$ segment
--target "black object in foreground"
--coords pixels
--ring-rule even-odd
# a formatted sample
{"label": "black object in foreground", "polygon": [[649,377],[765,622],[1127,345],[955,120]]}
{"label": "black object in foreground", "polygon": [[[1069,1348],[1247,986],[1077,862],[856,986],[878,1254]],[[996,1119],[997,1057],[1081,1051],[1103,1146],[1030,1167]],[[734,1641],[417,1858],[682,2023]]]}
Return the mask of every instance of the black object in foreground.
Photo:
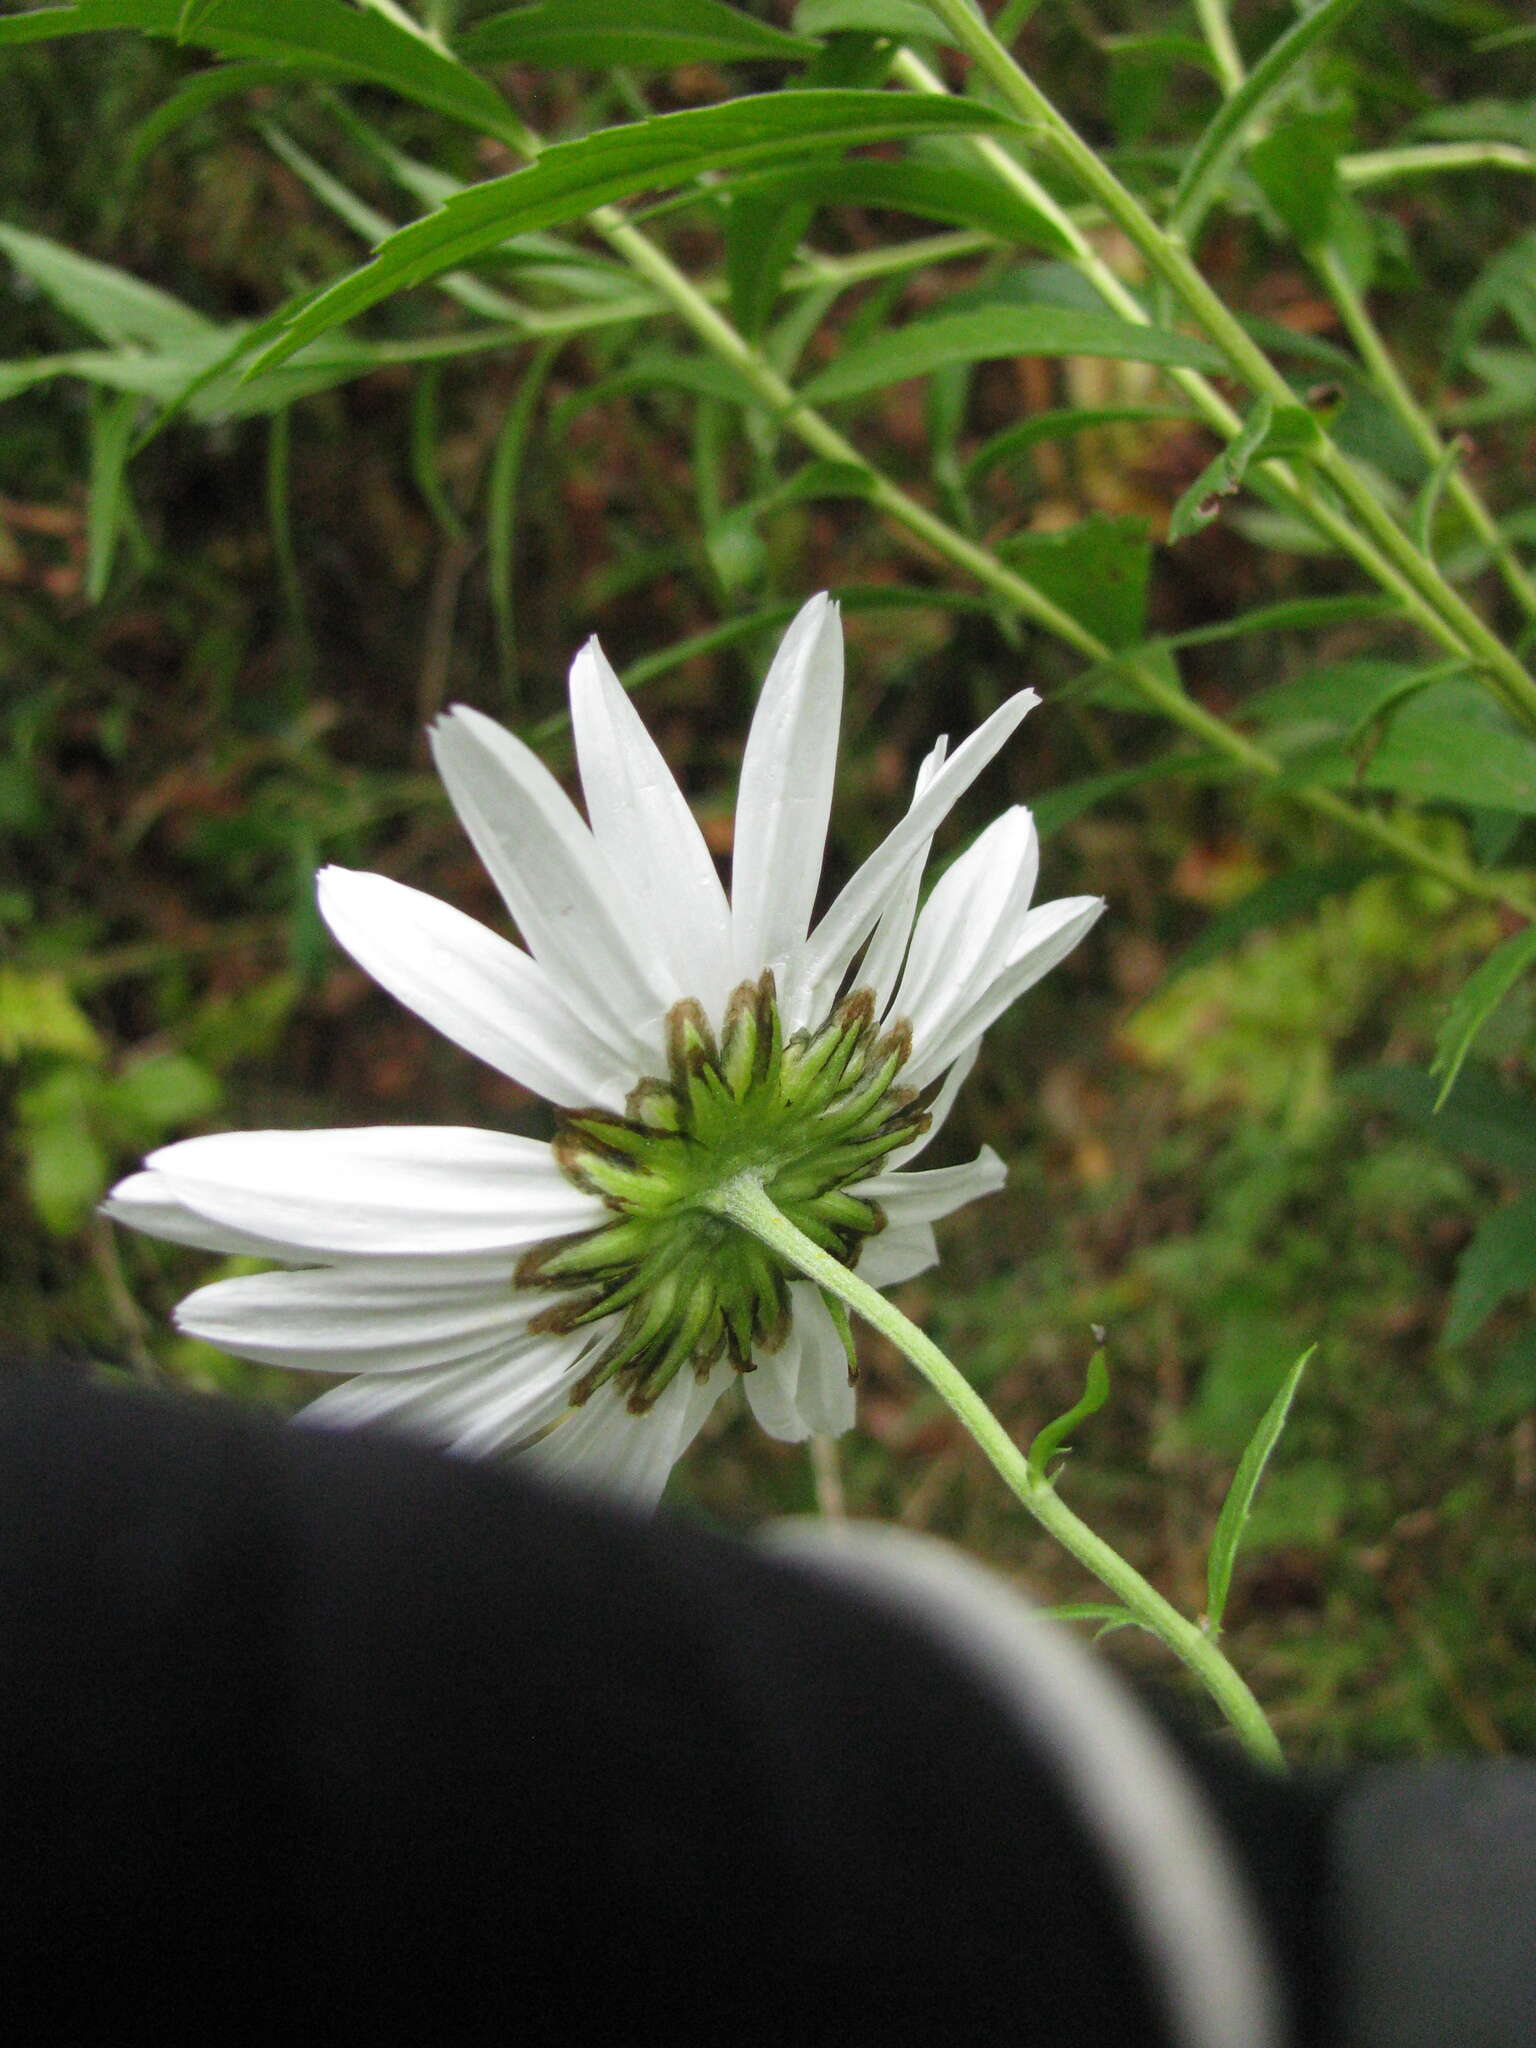
{"label": "black object in foreground", "polygon": [[775,1556],[663,1520],[646,1522],[389,1440],[285,1429],[227,1408],[92,1391],[33,1370],[0,1380],[0,1838],[6,2002],[32,2038],[205,2037],[220,2043],[403,2039],[728,2044],[1041,2042],[1056,2048],[1486,2047],[1531,2039],[1536,1798],[1526,1774],[1371,1773],[1340,1788],[1298,1788],[1261,1777],[1222,1751],[1168,1736],[1086,1655],[963,1559],[874,1530]]}

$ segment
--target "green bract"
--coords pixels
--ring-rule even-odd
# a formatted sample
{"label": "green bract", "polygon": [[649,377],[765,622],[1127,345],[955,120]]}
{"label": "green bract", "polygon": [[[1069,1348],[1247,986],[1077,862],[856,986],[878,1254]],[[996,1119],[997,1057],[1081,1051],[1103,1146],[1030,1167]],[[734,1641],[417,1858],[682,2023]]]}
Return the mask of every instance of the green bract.
{"label": "green bract", "polygon": [[839,1003],[820,1027],[783,1036],[772,972],[734,990],[718,1045],[702,1006],[692,997],[676,1004],[666,1018],[670,1079],[647,1078],[630,1093],[624,1117],[599,1109],[562,1112],[554,1157],[569,1179],[615,1212],[612,1223],[538,1245],[519,1263],[518,1283],[579,1291],[545,1313],[541,1327],[562,1332],[624,1312],[609,1342],[593,1359],[572,1392],[578,1404],[610,1379],[623,1382],[631,1412],[645,1412],[686,1363],[703,1378],[724,1353],[739,1372],[752,1370],[754,1346],[774,1351],[789,1329],[789,1271],[771,1250],[717,1212],[712,1198],[743,1174],[756,1177],[778,1209],[817,1245],[852,1267],[866,1238],[886,1224],[880,1205],[850,1191],[888,1154],[924,1132],[937,1086],[918,1092],[895,1085],[912,1047],[906,1023],[879,1031],[873,991],[861,987]]}

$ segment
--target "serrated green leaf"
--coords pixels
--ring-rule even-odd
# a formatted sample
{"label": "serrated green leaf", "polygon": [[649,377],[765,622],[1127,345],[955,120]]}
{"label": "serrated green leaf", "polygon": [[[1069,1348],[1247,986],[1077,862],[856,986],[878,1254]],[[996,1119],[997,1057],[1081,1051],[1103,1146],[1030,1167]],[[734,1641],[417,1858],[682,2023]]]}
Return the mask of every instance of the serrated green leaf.
{"label": "serrated green leaf", "polygon": [[1293,868],[1266,880],[1230,907],[1213,917],[1196,939],[1174,959],[1158,987],[1165,989],[1174,978],[1235,948],[1254,933],[1306,914],[1323,901],[1352,889],[1381,872],[1392,872],[1392,863],[1359,859],[1347,859]]}
{"label": "serrated green leaf", "polygon": [[217,333],[215,323],[183,302],[122,270],[84,256],[48,238],[0,222],[0,249],[18,270],[62,310],[113,347],[133,343],[156,351],[206,341]]}
{"label": "serrated green leaf", "polygon": [[1453,1088],[1469,1051],[1485,1023],[1536,961],[1536,926],[1529,926],[1503,942],[1483,961],[1453,998],[1436,1039],[1436,1054],[1430,1070],[1442,1078],[1436,1108],[1441,1108]]}
{"label": "serrated green leaf", "polygon": [[1220,499],[1238,492],[1248,467],[1270,431],[1274,410],[1272,400],[1261,396],[1233,438],[1177,500],[1171,515],[1167,537],[1170,546],[1211,524],[1220,509]]}
{"label": "serrated green leaf", "polygon": [[1302,1377],[1317,1347],[1311,1346],[1293,1365],[1245,1448],[1216,1523],[1208,1559],[1206,1625],[1212,1635],[1219,1633],[1236,1560],[1265,1469],[1284,1429]]}
{"label": "serrated green leaf", "polygon": [[624,65],[646,67],[733,61],[793,61],[816,54],[817,45],[805,36],[785,33],[716,0],[536,0],[476,23],[455,40],[459,54],[472,63],[511,62],[591,68]]}
{"label": "serrated green leaf", "polygon": [[1151,562],[1151,542],[1146,522],[1136,517],[1096,514],[1057,533],[1019,535],[1008,541],[1000,552],[1045,595],[1112,648],[1123,648],[1139,642],[1144,628]]}
{"label": "serrated green leaf", "polygon": [[1433,1076],[1403,1066],[1355,1070],[1342,1076],[1338,1084],[1342,1092],[1395,1114],[1448,1152],[1466,1153],[1519,1176],[1536,1177],[1536,1107],[1528,1097],[1506,1088],[1480,1069],[1466,1072],[1451,1099],[1437,1108],[1440,1092]]}
{"label": "serrated green leaf", "polygon": [[1064,255],[1070,246],[1059,227],[1045,214],[990,177],[953,165],[915,159],[898,163],[856,158],[831,164],[808,164],[785,171],[739,175],[723,181],[731,195],[760,194],[772,204],[854,205],[875,207],[983,230],[1009,242]]}
{"label": "serrated green leaf", "polygon": [[815,405],[859,395],[927,373],[947,363],[1032,356],[1105,358],[1211,369],[1218,367],[1214,351],[1205,343],[1162,329],[1121,320],[1112,315],[1045,304],[994,307],[929,316],[845,349],[833,363],[802,388],[802,398]]}
{"label": "serrated green leaf", "polygon": [[227,0],[182,31],[183,0],[77,0],[71,4],[0,18],[0,46],[124,28],[187,41],[228,56],[280,60],[287,68],[319,69],[323,75],[353,78],[382,86],[487,133],[513,141],[521,131],[495,89],[455,59],[375,12],[364,12],[334,0]]}
{"label": "serrated green leaf", "polygon": [[1101,1409],[1109,1395],[1110,1381],[1105,1350],[1101,1346],[1093,1352],[1086,1370],[1084,1390],[1078,1401],[1066,1412],[1042,1428],[1033,1439],[1028,1455],[1029,1468],[1037,1477],[1046,1478],[1051,1459],[1062,1450],[1077,1427]]}
{"label": "serrated green leaf", "polygon": [[1530,1192],[1497,1211],[1480,1226],[1462,1254],[1452,1291],[1444,1334],[1446,1343],[1460,1344],[1469,1340],[1505,1300],[1536,1285],[1536,1192]]}
{"label": "serrated green leaf", "polygon": [[1361,0],[1320,0],[1320,4],[1300,18],[1269,47],[1238,90],[1227,100],[1188,154],[1169,214],[1169,228],[1193,242],[1208,209],[1227,182],[1228,173],[1258,121],[1280,96],[1300,84],[1302,63],[1323,39],[1336,32]]}
{"label": "serrated green leaf", "polygon": [[301,309],[254,366],[260,371],[284,360],[300,346],[395,292],[419,285],[496,247],[511,236],[580,218],[602,203],[689,179],[705,170],[773,160],[822,143],[846,146],[940,131],[965,132],[1006,127],[1006,116],[958,96],[875,92],[787,90],[651,118],[553,146],[525,170],[476,185],[450,198],[437,212],[393,234],[369,264],[337,282]]}

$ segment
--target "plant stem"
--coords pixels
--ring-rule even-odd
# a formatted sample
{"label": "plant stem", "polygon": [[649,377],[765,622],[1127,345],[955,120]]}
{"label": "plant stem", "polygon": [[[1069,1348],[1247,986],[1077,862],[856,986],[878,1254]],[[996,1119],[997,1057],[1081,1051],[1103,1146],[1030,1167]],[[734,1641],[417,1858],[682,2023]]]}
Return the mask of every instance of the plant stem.
{"label": "plant stem", "polygon": [[1180,1613],[1062,1501],[1052,1482],[1031,1469],[1028,1460],[953,1362],[888,1299],[816,1245],[781,1213],[755,1175],[743,1174],[709,1196],[709,1206],[748,1231],[805,1276],[853,1310],[904,1354],[957,1416],[1024,1508],[1198,1678],[1250,1753],[1261,1764],[1283,1768],[1282,1750],[1254,1695],[1212,1639]]}
{"label": "plant stem", "polygon": [[[1325,245],[1309,253],[1381,397],[1396,413],[1433,469],[1445,461],[1448,449],[1431,418],[1410,390],[1336,249]],[[1450,469],[1445,488],[1477,535],[1488,547],[1509,590],[1529,617],[1536,618],[1536,589],[1479,493],[1459,467]]]}
{"label": "plant stem", "polygon": [[[1154,275],[1168,287],[1227,358],[1231,371],[1255,393],[1289,406],[1297,401],[1291,387],[1197,269],[1181,239],[1164,231],[994,37],[969,0],[930,0],[930,5],[1012,112],[1045,136],[1055,155],[1134,245]],[[1505,701],[1536,724],[1536,681],[1391,517],[1343,451],[1324,433],[1313,461],[1380,551],[1456,639],[1467,658],[1491,677]]]}

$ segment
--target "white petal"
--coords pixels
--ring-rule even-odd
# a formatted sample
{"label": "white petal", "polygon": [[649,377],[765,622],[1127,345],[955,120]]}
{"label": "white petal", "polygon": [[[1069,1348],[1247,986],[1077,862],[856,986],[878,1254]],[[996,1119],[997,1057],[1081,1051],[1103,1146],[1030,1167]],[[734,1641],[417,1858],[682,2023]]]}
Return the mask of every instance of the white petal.
{"label": "white petal", "polygon": [[835,773],[843,678],[843,641],[838,610],[824,594],[810,600],[790,624],[765,680],[745,749],[736,808],[731,892],[736,975],[746,979],[771,966],[779,978],[781,999],[789,1002],[822,868]]}
{"label": "white petal", "polygon": [[1026,689],[1007,701],[941,766],[902,820],[855,873],[806,942],[796,1004],[785,1022],[792,1030],[827,1008],[854,956],[896,890],[908,859],[934,830],[1039,699],[1035,691]]}
{"label": "white petal", "polygon": [[478,712],[459,705],[436,724],[431,735],[434,757],[459,817],[501,893],[530,950],[559,992],[613,1049],[619,1063],[639,1075],[654,1072],[661,1041],[660,1019],[679,993],[666,985],[647,931],[639,928],[627,892],[554,776],[521,741]]}
{"label": "white petal", "polygon": [[690,809],[636,709],[594,638],[577,655],[570,677],[571,713],[586,806],[594,837],[614,870],[622,875],[639,913],[658,937],[678,993],[696,995],[709,1015],[718,1018],[734,983],[730,910],[712,858]]}
{"label": "white petal", "polygon": [[270,1239],[214,1222],[187,1205],[173,1190],[163,1174],[143,1170],[122,1180],[99,1205],[102,1213],[117,1222],[163,1240],[227,1255],[294,1258],[293,1248],[286,1241]]}
{"label": "white petal", "polygon": [[1008,964],[1007,948],[1028,905],[1038,871],[1038,840],[1029,811],[1016,807],[998,817],[939,879],[917,921],[904,974],[892,1006],[894,1014],[911,1023],[914,1048],[923,1049],[940,1038],[951,1019],[967,1010]]}
{"label": "white petal", "polygon": [[978,1040],[996,1018],[1076,946],[1105,908],[1101,898],[1062,898],[1029,911],[1011,949],[1008,964],[966,1011],[950,1019],[938,1037],[918,1047],[902,1078],[907,1085],[920,1088]]}
{"label": "white petal", "polygon": [[331,866],[318,875],[319,909],[337,940],[384,989],[459,1046],[546,1099],[562,1105],[620,1108],[634,1077],[617,1068],[613,1051],[587,1028],[551,986],[540,965],[477,921],[431,896],[378,875]]}
{"label": "white petal", "polygon": [[509,1273],[498,1282],[438,1281],[432,1261],[420,1261],[426,1272],[416,1280],[399,1278],[397,1267],[383,1278],[364,1263],[317,1271],[281,1272],[216,1281],[186,1298],[174,1312],[178,1328],[237,1356],[292,1369],[326,1372],[398,1372],[457,1364],[521,1337],[533,1316],[551,1305],[548,1296],[512,1291]]}
{"label": "white petal", "polygon": [[[858,984],[869,987],[875,995],[877,1015],[883,1015],[901,972],[911,935],[923,872],[931,846],[932,833],[924,837],[908,860],[884,908],[858,972]],[[948,739],[941,737],[919,768],[914,790],[914,802],[922,795],[945,760]]]}
{"label": "white petal", "polygon": [[852,1426],[855,1418],[855,1391],[849,1380],[847,1355],[841,1336],[821,1296],[813,1286],[797,1283],[791,1287],[794,1320],[801,1336],[802,1356],[796,1395],[797,1409],[809,1432],[834,1437]]}
{"label": "white petal", "polygon": [[595,1226],[609,1213],[558,1171],[548,1147],[530,1139],[454,1127],[382,1127],[355,1130],[248,1132],[191,1139],[160,1149],[148,1161],[185,1205],[210,1220],[282,1245],[285,1258],[358,1254],[413,1256],[517,1251],[540,1240]]}
{"label": "white petal", "polygon": [[[926,1171],[887,1172],[860,1183],[851,1192],[882,1205],[892,1231],[904,1230],[918,1224],[932,1224],[976,1200],[1000,1190],[1006,1182],[1006,1167],[991,1146],[984,1146],[974,1160],[967,1163]],[[876,1245],[882,1240],[876,1236],[869,1244]]]}
{"label": "white petal", "polygon": [[455,1450],[487,1451],[514,1446],[555,1421],[567,1409],[574,1368],[590,1338],[583,1332],[579,1337],[526,1337],[488,1351],[456,1367],[393,1373],[363,1373],[324,1394],[304,1408],[296,1419],[308,1426],[348,1428],[382,1425]]}
{"label": "white petal", "polygon": [[565,1480],[626,1499],[633,1505],[649,1507],[659,1499],[668,1477],[734,1374],[721,1365],[702,1384],[686,1369],[678,1374],[646,1415],[634,1416],[626,1409],[624,1393],[610,1381],[528,1451],[543,1468]]}
{"label": "white petal", "polygon": [[755,1369],[744,1376],[746,1398],[755,1420],[768,1434],[783,1442],[800,1442],[809,1434],[809,1428],[798,1412],[797,1395],[803,1348],[799,1327],[792,1316],[790,1327],[777,1353],[755,1352]]}
{"label": "white petal", "polygon": [[931,1224],[916,1224],[908,1227],[891,1227],[866,1240],[856,1267],[859,1276],[873,1286],[884,1289],[901,1283],[938,1263],[939,1251]]}

